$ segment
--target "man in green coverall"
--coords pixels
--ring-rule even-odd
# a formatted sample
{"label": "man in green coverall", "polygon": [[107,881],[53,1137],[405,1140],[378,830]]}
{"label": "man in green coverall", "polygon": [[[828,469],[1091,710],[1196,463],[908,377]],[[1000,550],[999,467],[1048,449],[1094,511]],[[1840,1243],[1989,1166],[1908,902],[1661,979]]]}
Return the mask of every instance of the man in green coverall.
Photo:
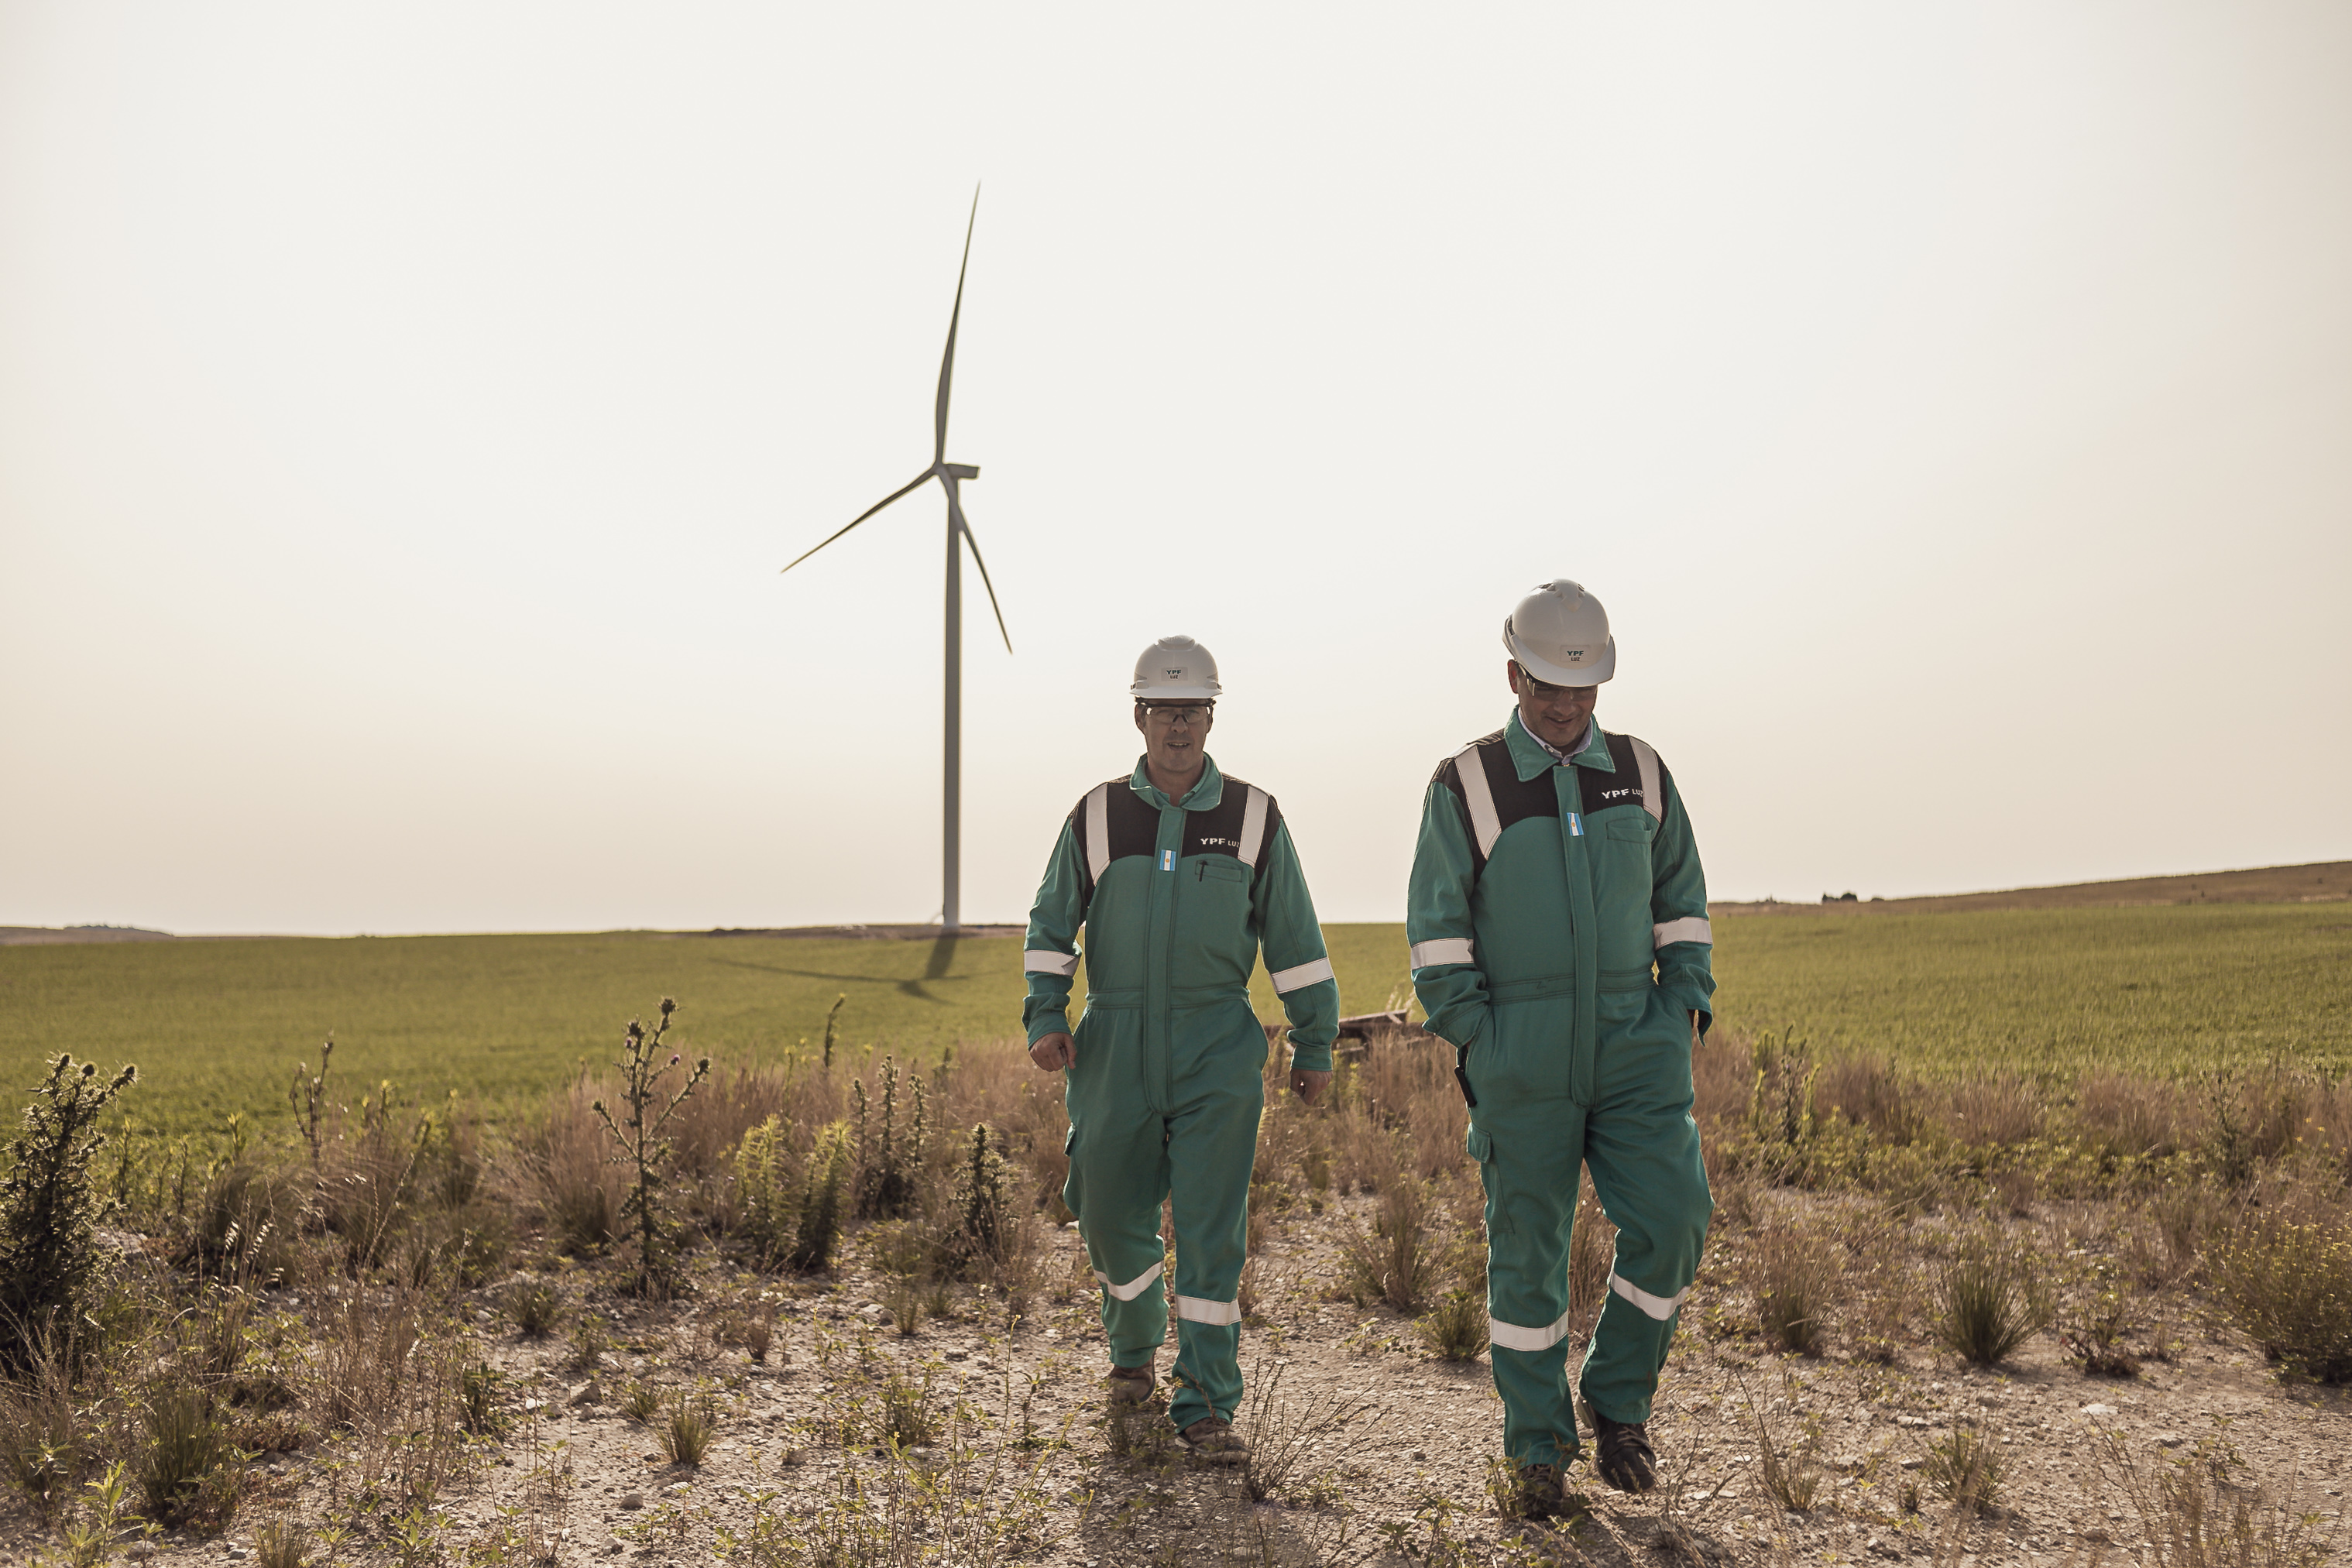
{"label": "man in green coverall", "polygon": [[1656,1381],[1697,1267],[1711,1207],[1692,1105],[1691,1048],[1711,1020],[1711,939],[1703,875],[1688,818],[1671,775],[1645,741],[1603,731],[1592,719],[1598,685],[1613,675],[1615,651],[1604,609],[1574,581],[1545,583],[1521,601],[1505,624],[1508,682],[1518,705],[1505,727],[1444,760],[1428,788],[1410,885],[1407,932],[1415,986],[1432,1031],[1454,1045],[1486,1197],[1493,1376],[1505,1407],[1505,1441],[1528,1512],[1539,1518],[1564,1507],[1561,1473],[1580,1451],[1567,1372],[1568,1260],[1580,1163],[1588,1166],[1603,1211],[1619,1228],[1608,1291],[1578,1383],[1595,1426],[1596,1469],[1612,1488],[1644,1492],[1655,1483],[1655,1457],[1645,1429]]}
{"label": "man in green coverall", "polygon": [[[1027,926],[1025,1021],[1033,1059],[1042,1070],[1065,1070],[1071,1165],[1064,1198],[1076,1217],[1101,1292],[1113,1398],[1139,1404],[1152,1393],[1155,1354],[1167,1336],[1160,1205],[1172,1195],[1180,1338],[1170,1416],[1192,1451],[1215,1463],[1241,1462],[1248,1449],[1230,1424],[1240,1399],[1238,1287],[1246,1249],[1246,1204],[1263,1102],[1267,1039],[1247,995],[1260,947],[1291,1026],[1291,1090],[1311,1103],[1328,1081],[1338,1019],[1338,987],[1290,836],[1272,796],[1221,771],[1203,749],[1220,686],[1210,653],[1188,637],[1169,637],[1144,651],[1130,692],[1147,750],[1130,776],[1096,786],[1071,812],[1058,838]],[[1086,1009],[1075,1032],[1066,1019],[1083,925],[1088,983]]]}

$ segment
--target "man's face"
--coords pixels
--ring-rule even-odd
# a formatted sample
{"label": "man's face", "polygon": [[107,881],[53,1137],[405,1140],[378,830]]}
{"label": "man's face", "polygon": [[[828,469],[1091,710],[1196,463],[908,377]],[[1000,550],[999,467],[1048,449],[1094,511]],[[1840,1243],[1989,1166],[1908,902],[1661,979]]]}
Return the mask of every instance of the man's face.
{"label": "man's face", "polygon": [[1206,702],[1137,703],[1135,720],[1145,739],[1149,760],[1156,770],[1177,777],[1188,777],[1202,768],[1202,747],[1213,722],[1213,706]]}
{"label": "man's face", "polygon": [[1517,697],[1522,724],[1537,737],[1555,747],[1562,748],[1580,738],[1596,706],[1597,686],[1559,686],[1541,682],[1524,672],[1514,660],[1506,664],[1510,688]]}

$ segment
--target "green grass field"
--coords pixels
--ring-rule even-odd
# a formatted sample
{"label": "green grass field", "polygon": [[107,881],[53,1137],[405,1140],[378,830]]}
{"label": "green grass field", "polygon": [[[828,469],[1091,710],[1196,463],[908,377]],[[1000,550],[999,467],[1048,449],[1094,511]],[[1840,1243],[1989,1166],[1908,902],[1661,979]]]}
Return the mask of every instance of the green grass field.
{"label": "green grass field", "polygon": [[[331,1029],[343,1100],[387,1078],[416,1098],[460,1089],[495,1113],[560,1081],[581,1061],[609,1062],[624,1023],[669,993],[683,1004],[673,1038],[727,1061],[770,1059],[820,1033],[826,1007],[845,992],[844,1041],[908,1051],[1016,1032],[1023,986],[1015,938],[943,943],[620,935],[202,941],[0,948],[0,1072],[16,1087],[32,1083],[42,1060],[63,1051],[109,1065],[135,1060],[147,1081],[127,1103],[142,1124],[176,1132],[216,1128],[232,1110],[282,1126],[287,1080]],[[1731,917],[1716,923],[1721,1020],[1747,1030],[1792,1026],[1822,1051],[1882,1050],[1932,1075],[2002,1069],[2073,1073],[2093,1064],[2152,1072],[2192,1071],[2281,1056],[2334,1069],[2352,1065],[2352,911],[2346,906],[2228,904],[2167,908]],[[1402,926],[1369,924],[1328,928],[1346,1011],[1383,1009],[1407,979]],[[1256,989],[1261,1014],[1279,1016],[1261,972]]]}

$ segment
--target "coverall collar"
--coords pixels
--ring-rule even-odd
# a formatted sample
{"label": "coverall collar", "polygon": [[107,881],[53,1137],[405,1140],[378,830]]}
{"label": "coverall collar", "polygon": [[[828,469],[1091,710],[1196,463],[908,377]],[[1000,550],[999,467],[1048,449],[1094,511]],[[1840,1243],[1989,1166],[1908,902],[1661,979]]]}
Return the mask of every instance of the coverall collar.
{"label": "coverall collar", "polygon": [[[1515,706],[1506,728],[1506,740],[1518,779],[1524,783],[1561,764],[1552,752],[1528,731]],[[1608,749],[1605,736],[1596,720],[1588,720],[1583,747],[1567,760],[1575,764],[1613,773],[1616,768]]]}
{"label": "coverall collar", "polygon": [[[1203,753],[1203,769],[1199,780],[1176,805],[1186,811],[1215,809],[1222,800],[1223,777],[1213,758]],[[1150,782],[1144,758],[1139,757],[1129,781],[1131,789],[1156,809],[1165,809],[1171,804],[1163,793]]]}

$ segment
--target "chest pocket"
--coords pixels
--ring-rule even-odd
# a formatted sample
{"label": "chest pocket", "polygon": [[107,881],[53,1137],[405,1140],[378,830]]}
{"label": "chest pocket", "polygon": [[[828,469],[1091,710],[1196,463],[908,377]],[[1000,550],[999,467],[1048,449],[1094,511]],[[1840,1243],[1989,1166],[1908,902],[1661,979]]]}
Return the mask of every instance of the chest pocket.
{"label": "chest pocket", "polygon": [[1650,837],[1647,819],[1621,817],[1607,823],[1607,837],[1612,840],[1634,841],[1646,845]]}
{"label": "chest pocket", "polygon": [[1220,854],[1195,856],[1195,862],[1199,869],[1195,875],[1202,882],[1214,881],[1239,883],[1247,880],[1247,871],[1236,858]]}

